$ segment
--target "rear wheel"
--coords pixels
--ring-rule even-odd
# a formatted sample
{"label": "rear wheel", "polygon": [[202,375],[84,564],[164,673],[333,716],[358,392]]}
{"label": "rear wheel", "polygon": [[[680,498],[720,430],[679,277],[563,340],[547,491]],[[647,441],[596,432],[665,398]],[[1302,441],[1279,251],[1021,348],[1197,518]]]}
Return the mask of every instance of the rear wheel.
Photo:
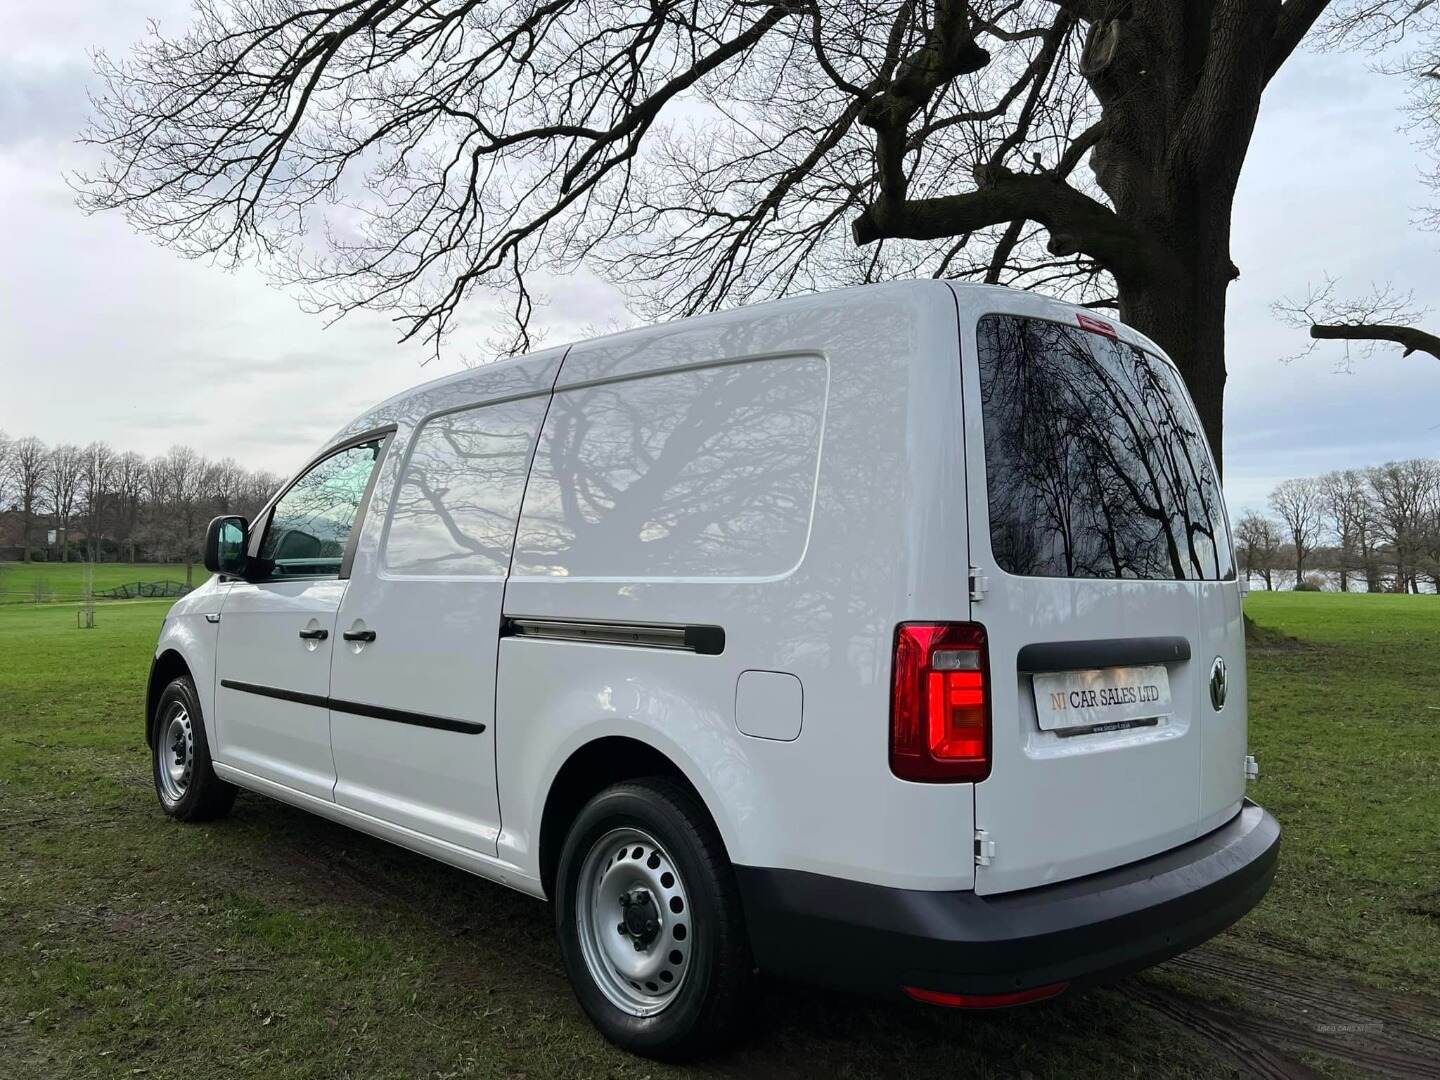
{"label": "rear wheel", "polygon": [[738,894],[729,862],[713,825],[690,791],[663,777],[615,785],[599,794],[580,812],[563,845],[556,885],[557,928],[564,962],[582,1007],[609,1041],[635,1053],[671,1060],[689,1057],[712,1047],[734,1033],[752,967]]}
{"label": "rear wheel", "polygon": [[156,706],[152,755],[153,779],[162,808],[172,817],[189,822],[216,819],[229,813],[236,795],[236,789],[215,775],[208,747],[208,741],[197,694],[189,677],[180,677],[170,682],[160,696]]}

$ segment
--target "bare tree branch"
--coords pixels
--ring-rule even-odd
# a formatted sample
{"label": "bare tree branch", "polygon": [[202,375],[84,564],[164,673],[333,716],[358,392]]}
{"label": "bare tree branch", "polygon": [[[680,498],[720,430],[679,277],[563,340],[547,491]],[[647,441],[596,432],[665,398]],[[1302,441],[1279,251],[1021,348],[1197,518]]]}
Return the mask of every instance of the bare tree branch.
{"label": "bare tree branch", "polygon": [[981,185],[975,192],[908,201],[896,210],[868,209],[853,224],[856,243],[867,244],[882,236],[934,239],[1019,219],[1040,222],[1050,231],[1049,251],[1062,255],[1082,253],[1100,261],[1120,279],[1147,276],[1163,276],[1175,270],[1173,259],[1156,239],[1127,224],[1114,211],[1052,176],[1014,173],[1002,169],[984,170],[978,178]]}
{"label": "bare tree branch", "polygon": [[1440,337],[1413,327],[1378,324],[1317,324],[1310,327],[1311,337],[1318,340],[1336,340],[1387,342],[1403,345],[1405,357],[1416,351],[1423,351],[1440,360]]}
{"label": "bare tree branch", "polygon": [[[1440,338],[1415,326],[1429,313],[1416,305],[1414,293],[1402,293],[1389,284],[1373,286],[1367,294],[1351,297],[1338,296],[1338,282],[1327,277],[1321,286],[1311,288],[1303,300],[1281,300],[1272,305],[1272,310],[1281,321],[1298,329],[1307,329],[1312,341],[1337,340],[1359,344],[1362,356],[1368,359],[1378,344],[1399,344],[1405,357],[1419,350],[1440,359]],[[1349,365],[1351,354],[1347,344],[1345,367]]]}
{"label": "bare tree branch", "polygon": [[906,276],[944,275],[1047,290],[1083,304],[1117,304],[1121,316],[1169,350],[1185,377],[1217,453],[1223,404],[1225,291],[1236,272],[1229,253],[1231,209],[1266,83],[1303,40],[1368,47],[1413,38],[1404,71],[1416,77],[1415,123],[1440,101],[1440,0],[852,0],[310,0],[195,0],[193,25],[177,37],[152,31],[126,58],[95,57],[101,86],[85,138],[106,154],[102,167],[75,180],[85,210],[120,209],[138,229],[188,255],[258,261],[312,309],[335,318],[360,306],[391,312],[402,337],[436,350],[479,300],[504,299],[504,349],[529,349],[549,277],[596,269],[644,315],[682,315],[819,288]]}

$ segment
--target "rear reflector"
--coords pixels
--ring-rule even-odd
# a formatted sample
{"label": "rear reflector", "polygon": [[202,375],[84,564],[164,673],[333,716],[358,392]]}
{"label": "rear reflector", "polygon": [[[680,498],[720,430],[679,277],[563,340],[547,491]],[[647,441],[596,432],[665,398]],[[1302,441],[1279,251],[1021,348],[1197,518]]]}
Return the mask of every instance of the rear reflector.
{"label": "rear reflector", "polygon": [[908,996],[918,1001],[952,1008],[979,1009],[1002,1008],[1036,1002],[1057,996],[1069,986],[1067,981],[1014,992],[982,995],[955,994],[906,986],[902,988]]}
{"label": "rear reflector", "polygon": [[890,761],[893,774],[902,779],[925,782],[977,782],[989,776],[991,739],[985,628],[973,623],[910,623],[897,626],[893,664]]}

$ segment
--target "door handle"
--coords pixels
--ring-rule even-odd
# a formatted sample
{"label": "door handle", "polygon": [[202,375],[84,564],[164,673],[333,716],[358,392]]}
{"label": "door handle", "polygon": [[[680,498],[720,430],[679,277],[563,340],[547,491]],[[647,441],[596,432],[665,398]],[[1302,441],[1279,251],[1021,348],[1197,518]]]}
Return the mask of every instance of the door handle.
{"label": "door handle", "polygon": [[361,630],[359,631],[347,631],[343,633],[343,640],[351,642],[374,642],[377,636],[376,632],[372,630]]}
{"label": "door handle", "polygon": [[322,628],[321,629],[305,630],[300,630],[298,636],[304,640],[310,640],[323,641],[327,639],[329,635],[329,631]]}

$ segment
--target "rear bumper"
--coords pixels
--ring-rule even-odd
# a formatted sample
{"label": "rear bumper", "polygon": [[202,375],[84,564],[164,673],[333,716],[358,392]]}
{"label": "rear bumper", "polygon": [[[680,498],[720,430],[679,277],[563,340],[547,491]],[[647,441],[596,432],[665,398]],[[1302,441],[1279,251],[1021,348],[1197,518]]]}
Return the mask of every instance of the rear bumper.
{"label": "rear bumper", "polygon": [[992,896],[978,896],[972,891],[940,892],[891,888],[797,871],[736,867],[754,953],[760,967],[775,974],[862,992],[898,995],[905,986],[956,994],[997,994],[1063,982],[1081,986],[1153,965],[1210,938],[1242,917],[1265,895],[1276,871],[1281,830],[1272,815],[1247,800],[1232,821],[1199,839],[1140,862],[1058,884]]}

